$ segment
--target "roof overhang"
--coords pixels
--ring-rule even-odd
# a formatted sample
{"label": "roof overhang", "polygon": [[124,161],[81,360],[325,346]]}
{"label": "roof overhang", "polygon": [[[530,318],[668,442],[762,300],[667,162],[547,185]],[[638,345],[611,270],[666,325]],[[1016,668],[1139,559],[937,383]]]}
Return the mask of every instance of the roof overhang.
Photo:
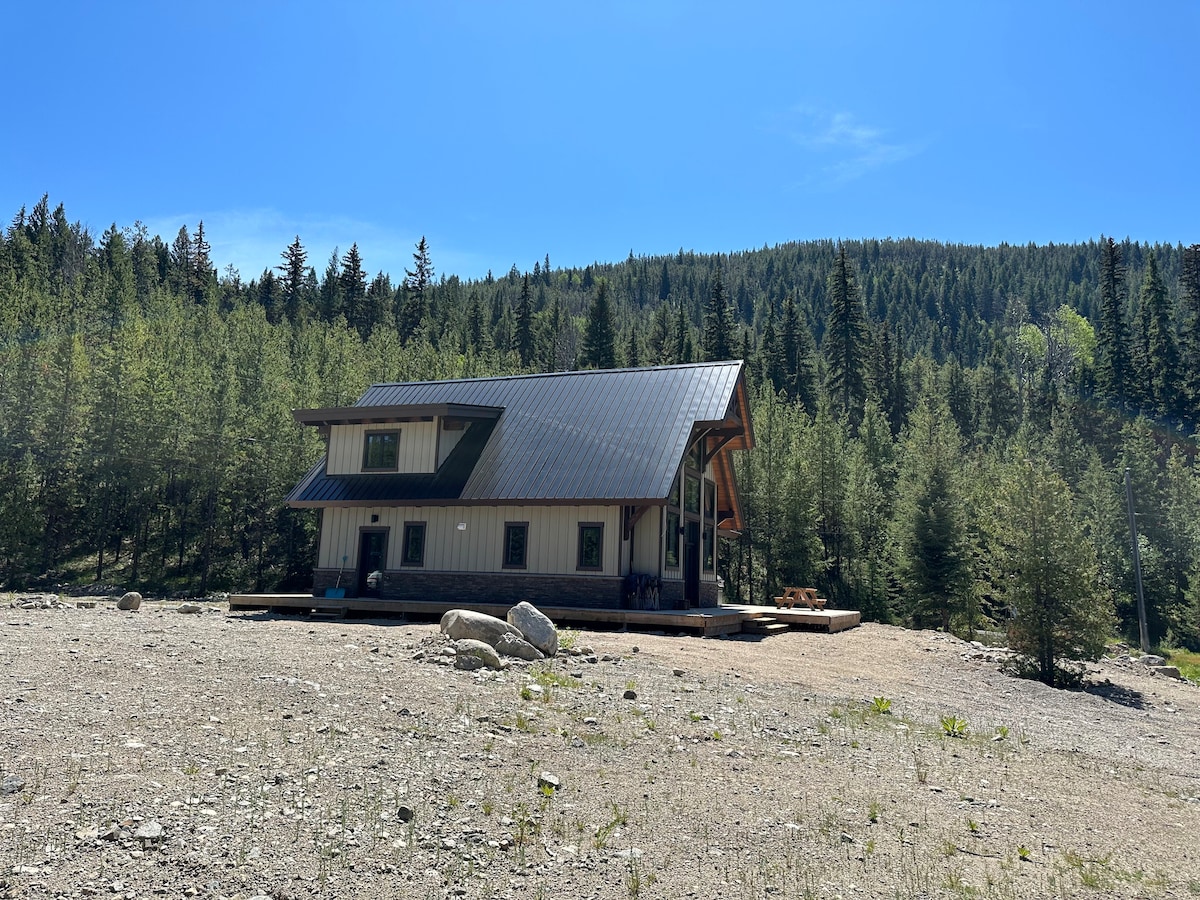
{"label": "roof overhang", "polygon": [[388,423],[414,421],[427,421],[437,417],[467,420],[479,420],[498,419],[505,407],[497,407],[447,403],[362,407],[354,406],[301,410],[293,410],[293,416],[300,425],[320,426]]}

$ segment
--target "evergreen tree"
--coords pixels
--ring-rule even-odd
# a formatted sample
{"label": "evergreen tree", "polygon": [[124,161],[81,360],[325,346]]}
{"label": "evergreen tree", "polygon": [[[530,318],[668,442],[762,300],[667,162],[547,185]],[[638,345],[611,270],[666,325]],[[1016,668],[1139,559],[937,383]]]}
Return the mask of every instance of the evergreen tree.
{"label": "evergreen tree", "polygon": [[532,300],[530,288],[530,277],[527,272],[523,279],[515,314],[515,334],[514,343],[522,367],[527,367],[531,365],[535,355]]}
{"label": "evergreen tree", "polygon": [[283,311],[290,322],[299,322],[305,313],[303,301],[307,267],[307,254],[297,234],[294,240],[281,255],[284,264],[276,267],[282,274]]}
{"label": "evergreen tree", "polygon": [[406,342],[412,338],[424,322],[429,312],[429,301],[428,294],[433,283],[434,271],[430,258],[426,238],[422,236],[413,255],[414,264],[411,270],[405,268],[405,278],[403,283],[404,299],[397,323],[402,340]]}
{"label": "evergreen tree", "polygon": [[677,307],[674,334],[674,346],[671,361],[676,364],[692,362],[692,345],[689,324],[687,320],[684,304],[680,302]]}
{"label": "evergreen tree", "polygon": [[1013,617],[1008,630],[1009,645],[1027,660],[1033,674],[1049,686],[1065,686],[1076,682],[1082,673],[1063,666],[1065,661],[1099,659],[1112,619],[1110,602],[1097,591],[1096,559],[1075,516],[1071,491],[1065,481],[1041,460],[1023,460],[1010,465],[1001,486],[996,510],[994,551],[998,557],[997,572],[1002,573],[995,586],[1010,608]]}
{"label": "evergreen tree", "polygon": [[599,279],[595,297],[589,309],[587,323],[582,346],[581,363],[585,368],[608,369],[616,367],[615,341],[613,319],[609,299],[609,289],[607,279]]}
{"label": "evergreen tree", "polygon": [[345,310],[341,286],[341,265],[338,248],[334,247],[326,267],[319,291],[320,301],[320,311],[322,320],[331,324],[338,316],[345,316]]}
{"label": "evergreen tree", "polygon": [[718,361],[730,359],[732,355],[732,316],[722,279],[721,269],[717,268],[707,308],[704,317],[704,325],[702,341],[702,356],[704,361]]}
{"label": "evergreen tree", "polygon": [[1200,426],[1200,244],[1194,244],[1183,250],[1179,281],[1181,381],[1182,404],[1193,428]]}
{"label": "evergreen tree", "polygon": [[815,413],[817,406],[817,378],[815,366],[815,345],[811,333],[805,324],[801,322],[799,311],[792,295],[788,294],[784,299],[779,326],[779,340],[783,363],[783,390],[789,398],[800,401],[809,413]]}
{"label": "evergreen tree", "polygon": [[1103,398],[1119,405],[1126,404],[1129,394],[1129,345],[1125,316],[1124,267],[1121,260],[1120,250],[1110,236],[1101,242],[1100,299],[1100,320],[1097,351],[1097,390]]}
{"label": "evergreen tree", "polygon": [[348,324],[356,329],[364,341],[370,333],[374,323],[370,319],[366,303],[367,276],[355,242],[341,261],[341,271],[338,279],[343,310]]}
{"label": "evergreen tree", "polygon": [[832,272],[829,277],[828,292],[830,303],[830,311],[823,348],[828,368],[828,389],[843,415],[853,422],[858,422],[866,392],[865,373],[866,325],[861,301],[844,245],[842,243]]}
{"label": "evergreen tree", "polygon": [[1141,356],[1142,368],[1139,379],[1149,409],[1158,416],[1176,415],[1179,411],[1178,384],[1179,363],[1172,318],[1172,312],[1166,288],[1159,273],[1156,257],[1152,252],[1149,256],[1141,288],[1139,318],[1142,323],[1143,348]]}
{"label": "evergreen tree", "polygon": [[967,522],[958,481],[962,470],[961,438],[945,400],[931,386],[917,404],[903,438],[903,450],[892,535],[896,577],[902,587],[906,614],[916,627],[939,627],[945,630],[971,628],[973,615],[973,581],[967,537]]}
{"label": "evergreen tree", "polygon": [[215,273],[210,257],[211,248],[205,237],[203,221],[200,221],[191,243],[192,250],[191,259],[192,266],[189,277],[192,297],[195,302],[199,304],[205,302],[215,284]]}

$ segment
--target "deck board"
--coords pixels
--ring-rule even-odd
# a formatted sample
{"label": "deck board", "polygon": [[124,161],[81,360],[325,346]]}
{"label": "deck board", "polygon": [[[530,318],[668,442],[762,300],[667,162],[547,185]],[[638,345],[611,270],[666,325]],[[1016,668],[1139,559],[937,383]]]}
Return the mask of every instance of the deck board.
{"label": "deck board", "polygon": [[[611,608],[587,608],[543,605],[538,608],[554,622],[636,627],[669,630],[695,631],[704,636],[741,633],[743,621],[767,616],[790,626],[829,632],[835,632],[858,625],[861,617],[859,612],[839,610],[777,610],[763,606],[730,605],[682,610],[638,610]],[[272,609],[309,613],[315,611],[338,611],[350,614],[400,615],[436,619],[450,609],[468,608],[504,619],[512,603],[448,602],[315,597],[308,594],[230,594],[229,601],[230,610]]]}

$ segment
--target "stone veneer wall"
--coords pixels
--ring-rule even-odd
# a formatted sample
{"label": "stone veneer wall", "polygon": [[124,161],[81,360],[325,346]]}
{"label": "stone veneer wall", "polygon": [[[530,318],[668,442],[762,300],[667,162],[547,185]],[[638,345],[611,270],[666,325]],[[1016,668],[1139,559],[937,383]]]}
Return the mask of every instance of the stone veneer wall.
{"label": "stone veneer wall", "polygon": [[[617,577],[589,576],[550,576],[510,573],[457,573],[388,570],[385,574],[377,599],[445,602],[469,604],[473,600],[484,603],[514,603],[525,600],[537,605],[589,608],[623,608],[624,579]],[[684,609],[683,583],[679,581],[663,581],[658,609],[665,610]],[[338,577],[338,569],[317,569],[314,573],[313,596],[323,596],[326,588],[333,587]],[[718,606],[718,588],[714,582],[700,582],[700,607]],[[352,596],[358,574],[342,572],[348,596]]]}

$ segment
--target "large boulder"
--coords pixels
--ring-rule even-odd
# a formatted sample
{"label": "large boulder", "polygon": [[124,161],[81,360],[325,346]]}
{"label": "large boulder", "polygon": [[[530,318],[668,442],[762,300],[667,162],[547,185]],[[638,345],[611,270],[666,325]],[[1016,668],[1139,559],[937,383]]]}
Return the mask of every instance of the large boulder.
{"label": "large boulder", "polygon": [[524,639],[511,634],[506,634],[501,636],[495,647],[499,655],[512,657],[528,661],[534,661],[544,659],[544,654],[537,648]]}
{"label": "large boulder", "polygon": [[482,641],[470,639],[462,639],[455,642],[456,653],[454,666],[459,669],[474,670],[485,667],[496,669],[502,668],[502,664],[496,650],[490,645]]}
{"label": "large boulder", "polygon": [[455,641],[466,639],[481,641],[494,648],[504,634],[512,634],[517,637],[523,637],[522,633],[514,626],[496,617],[465,609],[451,609],[442,616],[440,627],[442,632]]}
{"label": "large boulder", "polygon": [[117,609],[127,611],[135,611],[139,609],[143,599],[142,594],[132,591],[126,593],[118,600]]}
{"label": "large boulder", "polygon": [[558,648],[558,634],[553,622],[532,604],[523,601],[510,609],[507,615],[508,622],[519,630],[523,638],[548,657],[556,656]]}

